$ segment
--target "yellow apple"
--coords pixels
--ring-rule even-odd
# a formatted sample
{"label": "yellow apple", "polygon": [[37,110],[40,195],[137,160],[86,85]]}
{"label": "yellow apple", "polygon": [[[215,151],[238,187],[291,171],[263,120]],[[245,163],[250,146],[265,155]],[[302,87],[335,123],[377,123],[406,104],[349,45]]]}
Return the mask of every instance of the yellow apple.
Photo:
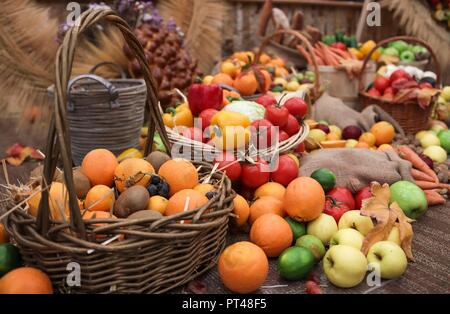
{"label": "yellow apple", "polygon": [[351,228],[355,229],[359,232],[364,236],[374,227],[373,223],[370,217],[364,216],[361,215],[359,210],[351,210],[344,213],[341,217],[339,221],[339,226],[338,224],[339,229]]}

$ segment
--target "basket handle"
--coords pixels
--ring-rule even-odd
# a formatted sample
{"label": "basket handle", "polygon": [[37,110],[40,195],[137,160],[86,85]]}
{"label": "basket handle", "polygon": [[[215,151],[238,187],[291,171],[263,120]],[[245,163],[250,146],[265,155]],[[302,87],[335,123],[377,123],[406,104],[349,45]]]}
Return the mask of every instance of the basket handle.
{"label": "basket handle", "polygon": [[[66,109],[68,94],[68,87],[76,48],[79,36],[89,28],[100,21],[110,23],[119,28],[131,50],[135,55],[141,66],[147,90],[146,113],[150,115],[148,136],[147,140],[146,153],[151,149],[153,142],[153,137],[156,130],[160,133],[164,145],[170,152],[170,143],[160,114],[158,110],[157,85],[151,74],[142,46],[127,23],[113,11],[108,9],[90,9],[82,14],[76,21],[75,25],[68,30],[60,47],[57,52],[55,64],[55,79],[54,112],[49,129],[46,151],[46,158],[44,162],[43,181],[49,185],[52,181],[58,159],[62,158],[65,182],[69,196],[70,222],[70,229],[76,232],[80,238],[86,239],[86,233],[74,187],[72,168],[71,141]],[[50,227],[48,189],[43,189],[37,217],[37,227],[41,235],[46,236]]]}
{"label": "basket handle", "polygon": [[75,83],[81,80],[86,79],[90,79],[95,81],[99,83],[106,88],[108,92],[110,97],[109,101],[110,105],[110,109],[115,109],[120,107],[120,105],[117,101],[119,94],[117,90],[111,82],[99,76],[92,74],[87,74],[83,75],[80,75],[76,77],[69,81],[67,99],[68,99],[67,106],[67,110],[71,112],[75,111],[75,105],[71,98],[71,91]]}
{"label": "basket handle", "polygon": [[440,64],[436,55],[430,45],[424,41],[420,39],[409,36],[396,36],[394,37],[388,38],[377,43],[375,47],[367,54],[365,58],[360,72],[358,77],[359,85],[359,90],[364,92],[363,74],[367,65],[370,60],[373,53],[381,47],[391,42],[395,41],[402,40],[409,43],[413,43],[421,45],[429,51],[434,62],[437,78],[436,82],[437,86],[441,86],[441,71]]}
{"label": "basket handle", "polygon": [[89,74],[95,74],[96,70],[101,67],[106,66],[110,66],[116,69],[120,74],[122,79],[126,79],[127,77],[126,72],[120,66],[113,62],[107,61],[99,63],[92,68],[89,72]]}
{"label": "basket handle", "polygon": [[272,39],[280,35],[285,34],[289,34],[296,37],[305,44],[307,49],[311,56],[311,59],[313,63],[313,68],[315,73],[316,79],[314,83],[314,94],[319,96],[320,85],[319,80],[320,82],[320,75],[318,66],[317,61],[315,57],[314,50],[311,44],[307,38],[299,32],[291,29],[282,29],[278,30],[264,38],[260,46],[253,62],[256,64],[260,58],[261,55]]}

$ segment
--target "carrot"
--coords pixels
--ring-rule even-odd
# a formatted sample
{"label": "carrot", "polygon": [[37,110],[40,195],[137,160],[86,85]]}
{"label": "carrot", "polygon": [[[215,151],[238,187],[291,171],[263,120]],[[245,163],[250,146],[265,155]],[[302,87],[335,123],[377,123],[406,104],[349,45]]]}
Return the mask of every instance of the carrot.
{"label": "carrot", "polygon": [[299,45],[297,45],[297,49],[300,53],[301,54],[304,56],[308,64],[312,64],[312,60],[310,55],[303,46]]}
{"label": "carrot", "polygon": [[325,45],[320,45],[320,43],[318,43],[318,50],[319,48],[322,52],[324,56],[324,61],[325,61],[327,65],[331,66],[335,66],[339,64],[338,63],[333,57]]}
{"label": "carrot", "polygon": [[441,189],[446,189],[450,190],[450,184],[440,183],[431,182],[427,181],[417,180],[415,182],[417,186],[424,190]]}
{"label": "carrot", "polygon": [[434,182],[434,179],[432,177],[425,173],[419,170],[412,168],[411,173],[414,180],[415,180],[425,181]]}
{"label": "carrot", "polygon": [[416,154],[412,149],[405,145],[402,145],[398,147],[398,149],[400,157],[411,162],[414,168],[415,168],[425,173],[431,177],[432,177],[434,182],[439,183],[439,180],[435,172]]}
{"label": "carrot", "polygon": [[431,206],[436,205],[440,205],[445,204],[446,200],[444,197],[437,192],[433,190],[424,190],[428,205]]}
{"label": "carrot", "polygon": [[324,55],[322,51],[319,48],[315,47],[314,49],[315,55],[319,57],[323,60],[325,61]]}
{"label": "carrot", "polygon": [[343,50],[332,47],[329,47],[332,52],[347,60],[348,60],[352,59],[351,55],[352,54],[346,51],[343,51]]}

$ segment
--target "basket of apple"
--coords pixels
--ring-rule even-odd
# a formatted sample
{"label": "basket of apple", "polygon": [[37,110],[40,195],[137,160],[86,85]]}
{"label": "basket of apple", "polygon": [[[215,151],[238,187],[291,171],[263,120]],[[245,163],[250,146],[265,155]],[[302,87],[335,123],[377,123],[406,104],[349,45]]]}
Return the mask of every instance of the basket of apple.
{"label": "basket of apple", "polygon": [[421,40],[412,37],[404,36],[398,36],[379,42],[364,59],[362,71],[364,70],[372,55],[379,48],[389,43],[401,40],[407,42],[417,43],[425,47],[429,52],[434,62],[436,72],[425,72],[415,67],[409,66],[401,66],[389,65],[380,69],[377,73],[373,83],[366,88],[363,83],[361,74],[359,86],[361,103],[365,106],[376,104],[382,108],[394,118],[407,133],[415,133],[426,128],[430,116],[432,111],[432,105],[438,97],[441,81],[441,76],[439,63],[435,54],[429,45]]}
{"label": "basket of apple", "polygon": [[424,70],[428,64],[430,60],[430,54],[428,50],[421,45],[412,45],[402,40],[398,40],[389,43],[386,48],[382,47],[379,50],[379,55],[378,62],[388,64],[394,64],[406,66],[413,66]]}

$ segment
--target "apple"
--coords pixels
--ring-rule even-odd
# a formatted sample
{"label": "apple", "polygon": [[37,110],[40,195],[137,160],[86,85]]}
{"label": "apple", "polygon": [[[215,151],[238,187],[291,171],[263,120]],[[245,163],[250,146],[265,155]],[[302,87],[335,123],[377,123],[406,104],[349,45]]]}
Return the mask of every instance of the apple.
{"label": "apple", "polygon": [[429,157],[423,154],[419,154],[419,157],[428,165],[430,169],[434,169],[434,164],[433,160]]}
{"label": "apple", "polygon": [[277,100],[273,96],[266,94],[257,98],[255,102],[265,107],[265,108],[271,105],[273,105],[277,104]]}
{"label": "apple", "polygon": [[362,133],[362,131],[360,127],[353,125],[349,126],[348,126],[343,129],[342,134],[343,139],[347,140],[349,139],[353,139],[358,140]]}
{"label": "apple", "polygon": [[389,47],[387,48],[383,51],[383,55],[398,57],[399,57],[399,53],[398,50],[393,47]]}
{"label": "apple", "polygon": [[400,78],[405,78],[409,80],[413,79],[412,78],[408,73],[401,69],[397,69],[399,70],[394,71],[391,75],[389,79],[390,81],[391,86],[393,82]]}
{"label": "apple", "polygon": [[438,137],[432,132],[428,131],[428,133],[423,135],[420,140],[420,143],[423,148],[426,148],[430,146],[440,146],[440,141]]}
{"label": "apple", "polygon": [[378,76],[375,80],[374,83],[374,87],[381,93],[382,93],[390,86],[390,82],[389,79],[382,76]]}
{"label": "apple", "polygon": [[367,187],[365,187],[358,191],[355,196],[355,208],[357,209],[361,209],[362,205],[362,201],[369,198],[373,196],[373,195],[369,186]]}
{"label": "apple", "polygon": [[382,95],[379,90],[378,90],[375,88],[370,88],[367,92],[370,96],[375,97],[380,97]]}
{"label": "apple", "polygon": [[335,220],[332,216],[322,213],[319,217],[312,221],[307,224],[307,234],[315,236],[321,240],[324,245],[328,245],[331,238],[338,230],[338,227]]}
{"label": "apple", "polygon": [[350,148],[354,148],[359,142],[356,140],[354,139],[350,139],[346,141],[346,143],[345,147]]}
{"label": "apple", "polygon": [[407,258],[404,252],[401,247],[394,243],[389,241],[379,241],[373,245],[369,250],[367,257],[367,259],[370,265],[374,265],[376,268],[380,270],[380,274],[381,278],[386,279],[394,279],[399,277],[406,271],[407,265]]}
{"label": "apple", "polygon": [[398,181],[390,186],[391,198],[391,202],[396,202],[407,216],[412,219],[416,219],[426,212],[427,208],[427,202],[424,191],[413,183],[408,181]]}
{"label": "apple", "polygon": [[351,210],[344,213],[339,221],[338,225],[339,229],[351,228],[355,229],[359,232],[364,236],[374,227],[373,223],[370,217],[360,215],[360,210]]}
{"label": "apple", "polygon": [[418,131],[420,132],[416,133],[415,138],[416,139],[419,141],[427,134],[430,132],[427,130],[421,130],[423,131]]}
{"label": "apple", "polygon": [[297,81],[293,80],[289,82],[288,82],[286,86],[286,90],[291,92],[295,92],[296,91],[300,88],[300,84]]}
{"label": "apple", "polygon": [[339,136],[340,139],[342,136],[342,131],[338,126],[334,125],[330,125],[329,128],[330,132],[335,134]]}
{"label": "apple", "polygon": [[429,157],[430,158],[435,162],[439,164],[445,162],[447,159],[447,151],[441,147],[439,146],[432,145],[432,146],[427,147],[423,152],[424,155]]}
{"label": "apple", "polygon": [[330,129],[328,125],[319,123],[316,127],[316,129],[319,129],[323,131],[327,134],[328,134],[330,133]]}
{"label": "apple", "polygon": [[398,244],[396,245],[401,245],[400,232],[398,227],[396,226],[394,226],[391,230],[387,238],[386,237],[386,241],[388,241]]}
{"label": "apple", "polygon": [[309,131],[308,138],[313,140],[315,143],[319,143],[326,140],[326,134],[323,130],[319,129],[313,129]]}
{"label": "apple", "polygon": [[361,283],[365,276],[367,269],[367,259],[361,251],[351,246],[343,245],[335,245],[328,250],[323,259],[323,270],[329,281],[336,286],[343,288],[351,288]]}
{"label": "apple", "polygon": [[448,152],[446,153],[450,153],[450,130],[443,129],[438,133],[438,137],[440,141],[442,148],[443,148]]}
{"label": "apple", "polygon": [[320,239],[312,235],[306,235],[302,236],[296,240],[295,246],[304,247],[311,251],[313,254],[315,258],[316,262],[318,262],[322,259],[326,252],[326,251],[325,247]]}
{"label": "apple", "polygon": [[403,51],[400,56],[401,61],[410,62],[416,61],[415,60],[415,56],[413,52],[411,51],[405,50],[407,51]]}
{"label": "apple", "polygon": [[359,250],[361,250],[362,244],[363,244],[364,236],[356,230],[351,228],[346,228],[342,229],[339,229],[332,237],[330,241],[330,247],[334,246],[335,245],[346,245],[354,247]]}
{"label": "apple", "polygon": [[442,89],[441,95],[444,99],[446,102],[450,102],[450,86],[447,86]]}

